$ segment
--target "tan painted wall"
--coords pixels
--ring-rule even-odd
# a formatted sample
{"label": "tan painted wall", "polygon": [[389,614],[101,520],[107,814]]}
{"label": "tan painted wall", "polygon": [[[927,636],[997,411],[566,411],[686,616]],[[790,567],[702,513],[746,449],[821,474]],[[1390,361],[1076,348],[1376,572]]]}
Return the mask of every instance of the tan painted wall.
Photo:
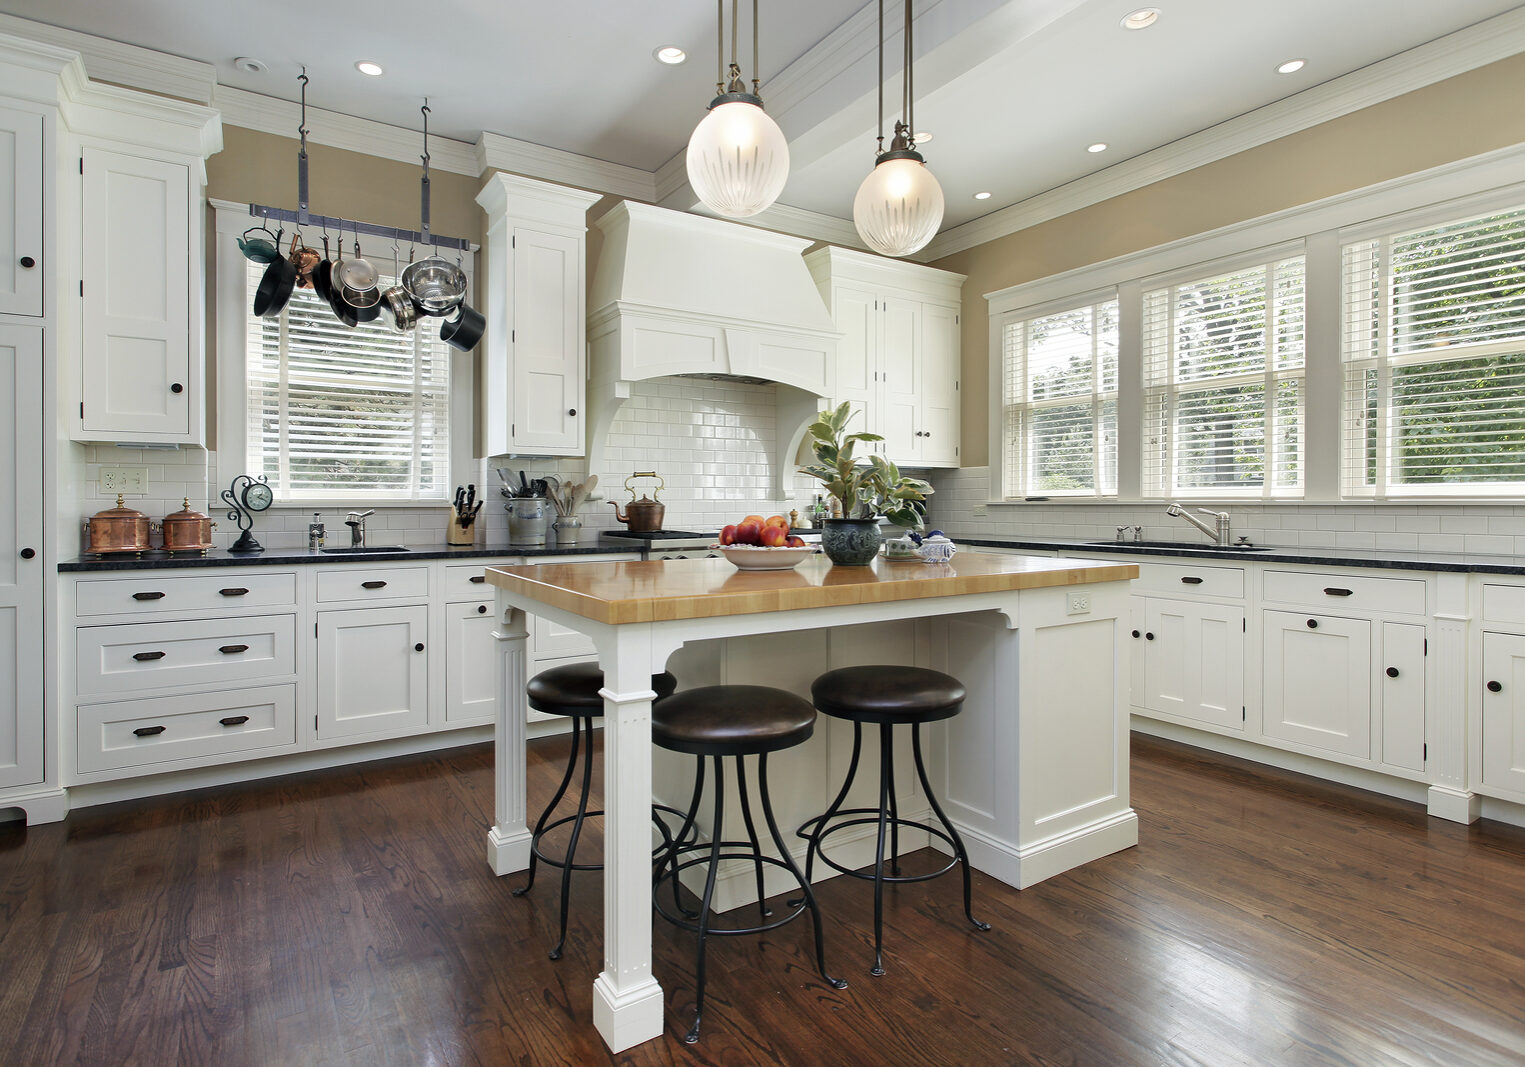
{"label": "tan painted wall", "polygon": [[965,274],[962,323],[962,453],[965,467],[988,464],[988,311],[986,293],[1155,246],[1499,148],[1525,142],[1525,57],[1523,53],[945,258],[931,265]]}

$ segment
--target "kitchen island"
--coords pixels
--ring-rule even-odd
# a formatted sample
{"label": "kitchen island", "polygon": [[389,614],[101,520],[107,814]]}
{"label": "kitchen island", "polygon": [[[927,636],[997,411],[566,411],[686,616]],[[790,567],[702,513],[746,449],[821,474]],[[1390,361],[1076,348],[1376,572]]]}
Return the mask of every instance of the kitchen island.
{"label": "kitchen island", "polygon": [[[650,677],[672,664],[681,688],[724,682],[762,682],[806,692],[816,671],[850,663],[911,662],[949,672],[963,681],[970,693],[962,714],[932,732],[930,768],[946,810],[964,836],[974,867],[1019,888],[1137,843],[1137,821],[1129,805],[1127,681],[1123,635],[1133,563],[963,553],[944,565],[878,560],[870,567],[834,567],[821,555],[787,571],[738,571],[722,559],[511,566],[487,569],[496,593],[499,650],[495,822],[489,833],[489,860],[498,875],[527,868],[530,844],[525,797],[526,611],[584,632],[594,640],[605,675],[605,969],[594,982],[593,1021],[612,1050],[619,1051],[661,1034],[663,995],[651,968],[650,803],[653,796]],[[792,794],[819,814],[844,759],[830,750],[843,735],[824,726],[809,746],[817,751],[774,796]],[[779,812],[785,826],[796,812]],[[658,781],[658,794],[676,785]]]}

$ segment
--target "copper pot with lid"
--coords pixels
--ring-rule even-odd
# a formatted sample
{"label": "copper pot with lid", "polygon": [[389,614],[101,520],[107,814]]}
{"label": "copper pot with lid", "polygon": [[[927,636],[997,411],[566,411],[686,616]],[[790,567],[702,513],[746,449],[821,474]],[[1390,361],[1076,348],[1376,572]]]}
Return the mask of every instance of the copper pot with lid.
{"label": "copper pot with lid", "polygon": [[140,553],[150,548],[150,520],[146,514],[125,506],[124,495],[118,494],[116,507],[99,512],[87,519],[85,526],[88,533],[88,553],[95,554],[120,553]]}
{"label": "copper pot with lid", "polygon": [[[623,512],[619,503],[610,501],[616,512],[616,520],[626,524],[630,532],[651,532],[661,530],[666,506],[656,498],[666,483],[655,471],[634,473],[625,480],[625,486],[632,499],[625,504]],[[653,478],[658,484],[650,499],[643,494],[637,501],[635,490],[629,483],[638,478]]]}
{"label": "copper pot with lid", "polygon": [[213,546],[211,531],[217,524],[207,515],[190,509],[188,498],[184,498],[182,511],[165,517],[157,526],[162,531],[164,549],[171,552],[198,551],[203,553]]}

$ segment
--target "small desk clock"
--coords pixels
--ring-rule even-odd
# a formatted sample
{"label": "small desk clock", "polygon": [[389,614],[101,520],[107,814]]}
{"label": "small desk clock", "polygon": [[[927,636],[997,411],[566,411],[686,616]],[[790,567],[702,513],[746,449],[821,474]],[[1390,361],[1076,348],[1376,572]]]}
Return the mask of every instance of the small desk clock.
{"label": "small desk clock", "polygon": [[236,524],[242,533],[228,551],[238,553],[251,553],[265,551],[263,547],[252,535],[253,514],[269,509],[273,502],[273,492],[267,483],[265,476],[254,478],[245,473],[234,478],[229,488],[222,491],[220,497],[231,507],[227,517]]}

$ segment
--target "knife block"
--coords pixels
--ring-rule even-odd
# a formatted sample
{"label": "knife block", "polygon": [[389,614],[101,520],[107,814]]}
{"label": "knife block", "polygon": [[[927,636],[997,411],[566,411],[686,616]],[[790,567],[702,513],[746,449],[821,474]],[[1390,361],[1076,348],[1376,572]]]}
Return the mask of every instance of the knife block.
{"label": "knife block", "polygon": [[458,521],[453,510],[447,514],[446,533],[446,545],[471,545],[475,543],[475,522],[474,518],[470,520],[464,525]]}

